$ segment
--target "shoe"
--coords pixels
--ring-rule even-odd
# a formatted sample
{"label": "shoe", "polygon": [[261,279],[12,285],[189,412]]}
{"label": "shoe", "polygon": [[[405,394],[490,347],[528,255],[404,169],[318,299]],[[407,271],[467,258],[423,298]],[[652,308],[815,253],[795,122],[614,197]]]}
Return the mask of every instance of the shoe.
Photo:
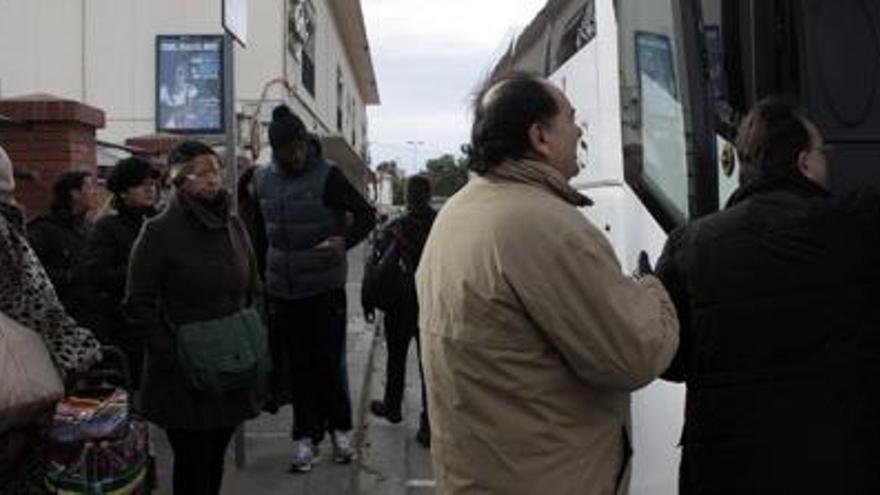
{"label": "shoe", "polygon": [[415,438],[416,442],[426,449],[430,449],[431,437],[430,430],[426,428],[420,427],[417,432]]}
{"label": "shoe", "polygon": [[389,423],[396,424],[402,422],[402,413],[398,410],[391,410],[386,407],[383,401],[379,400],[373,400],[370,404],[370,411],[376,416],[385,418]]}
{"label": "shoe", "polygon": [[292,447],[292,454],[290,471],[293,472],[302,473],[309,472],[312,468],[315,455],[315,447],[310,438],[305,438],[298,440],[294,440]]}
{"label": "shoe", "polygon": [[333,447],[334,461],[339,464],[346,464],[351,462],[355,457],[355,453],[351,443],[350,433],[346,431],[336,430],[332,432],[331,438]]}

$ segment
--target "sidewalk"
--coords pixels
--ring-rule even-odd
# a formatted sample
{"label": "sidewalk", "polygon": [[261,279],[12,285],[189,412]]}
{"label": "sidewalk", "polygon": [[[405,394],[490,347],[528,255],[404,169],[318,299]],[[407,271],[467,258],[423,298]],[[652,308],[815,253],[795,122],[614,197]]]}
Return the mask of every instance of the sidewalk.
{"label": "sidewalk", "polygon": [[[433,493],[434,482],[431,467],[430,452],[415,441],[421,409],[421,391],[415,342],[412,342],[408,359],[406,385],[403,410],[405,420],[400,424],[394,425],[367,412],[364,417],[362,453],[356,493],[366,495],[428,495]],[[381,334],[374,349],[374,357],[368,389],[372,398],[381,398],[384,388],[385,363],[387,351]]]}
{"label": "sidewalk", "polygon": [[[385,352],[383,340],[375,325],[364,322],[360,306],[360,282],[362,275],[363,245],[351,251],[349,256],[348,311],[348,370],[355,428],[353,439],[359,447],[359,458],[349,465],[337,465],[332,460],[332,448],[328,439],[321,444],[322,457],[309,474],[289,474],[291,407],[287,406],[274,415],[266,414],[246,423],[245,430],[246,466],[242,469],[236,468],[233,461],[233,447],[229,448],[222,493],[226,495],[251,495],[300,494],[304,495],[365,494],[405,494],[422,495],[431,493],[430,454],[413,440],[418,424],[420,394],[414,344],[410,357],[405,402],[405,422],[399,425],[391,425],[383,420],[371,417],[367,409],[369,399],[380,396],[383,389]],[[160,486],[156,494],[171,494],[171,451],[161,430],[153,429],[155,442]]]}

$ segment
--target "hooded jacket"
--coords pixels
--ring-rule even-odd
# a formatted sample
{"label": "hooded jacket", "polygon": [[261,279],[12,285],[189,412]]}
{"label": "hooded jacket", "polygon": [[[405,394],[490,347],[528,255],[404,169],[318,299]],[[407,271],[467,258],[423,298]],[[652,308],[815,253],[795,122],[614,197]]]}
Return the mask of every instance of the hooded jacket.
{"label": "hooded jacket", "polygon": [[674,307],[658,280],[649,276],[637,281],[624,275],[606,238],[576,208],[590,203],[548,165],[531,161],[510,161],[494,167],[484,176],[473,180],[447,202],[438,215],[428,239],[417,274],[423,361],[431,410],[432,452],[438,494],[624,494],[628,489],[630,392],[647,384],[666,369],[676,349],[678,329]]}

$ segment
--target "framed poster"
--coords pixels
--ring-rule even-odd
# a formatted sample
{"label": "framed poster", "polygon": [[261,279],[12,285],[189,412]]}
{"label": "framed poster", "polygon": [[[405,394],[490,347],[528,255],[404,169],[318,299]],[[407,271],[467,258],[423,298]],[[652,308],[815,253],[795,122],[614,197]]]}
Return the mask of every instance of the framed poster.
{"label": "framed poster", "polygon": [[158,35],[156,46],[156,132],[204,134],[221,134],[225,132],[223,68],[224,52],[223,35]]}

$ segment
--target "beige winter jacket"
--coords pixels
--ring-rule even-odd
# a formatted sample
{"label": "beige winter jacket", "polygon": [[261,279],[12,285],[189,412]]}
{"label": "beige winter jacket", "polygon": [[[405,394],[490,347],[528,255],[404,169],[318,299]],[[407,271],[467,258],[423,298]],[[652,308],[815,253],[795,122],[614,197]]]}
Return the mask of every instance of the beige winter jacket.
{"label": "beige winter jacket", "polygon": [[432,229],[417,274],[422,345],[432,432],[432,452],[438,494],[558,495],[627,493],[629,475],[629,393],[647,384],[667,368],[678,346],[678,324],[673,305],[658,280],[648,276],[638,281],[623,275],[609,242],[576,208],[590,201],[570,187],[559,173],[545,164],[529,161],[511,161],[470,182],[443,207]]}

